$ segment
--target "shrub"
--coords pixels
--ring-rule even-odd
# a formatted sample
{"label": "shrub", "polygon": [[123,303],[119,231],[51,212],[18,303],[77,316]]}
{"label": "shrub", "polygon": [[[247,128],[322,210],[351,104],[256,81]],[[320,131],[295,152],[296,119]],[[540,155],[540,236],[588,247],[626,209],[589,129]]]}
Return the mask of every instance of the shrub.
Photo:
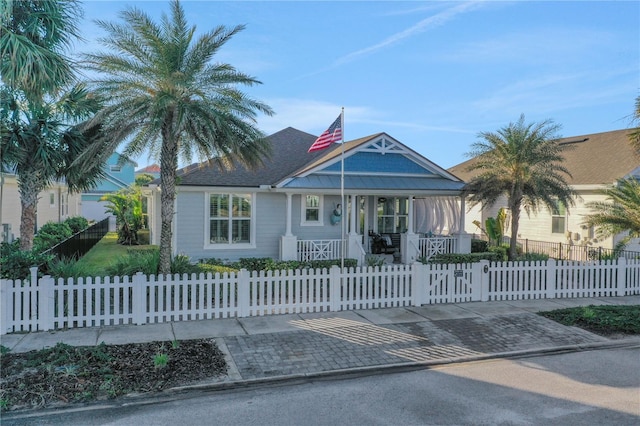
{"label": "shrub", "polygon": [[199,268],[200,272],[213,274],[218,273],[222,274],[226,272],[227,273],[233,273],[239,271],[229,266],[204,263],[200,263],[196,266]]}
{"label": "shrub", "polygon": [[508,255],[509,247],[504,245],[499,245],[501,246],[491,246],[488,251],[494,253],[499,257],[498,261],[507,261],[508,259]]}
{"label": "shrub", "polygon": [[487,241],[478,239],[472,239],[471,244],[471,251],[472,253],[485,252],[490,251],[488,250],[489,244]]}
{"label": "shrub", "polygon": [[64,222],[60,223],[51,222],[47,222],[40,228],[34,237],[33,244],[33,250],[39,252],[45,251],[49,249],[73,235],[72,230],[68,224]]}
{"label": "shrub", "polygon": [[547,254],[541,253],[528,253],[520,255],[519,255],[516,260],[519,261],[546,261],[550,258]]}
{"label": "shrub", "polygon": [[198,273],[202,271],[198,265],[192,264],[189,257],[183,254],[173,257],[171,264],[171,273],[176,274],[185,274]]}
{"label": "shrub", "polygon": [[483,260],[487,260],[493,262],[503,261],[498,254],[494,252],[485,252],[483,253],[455,254],[456,253],[448,254],[441,254],[434,256],[427,262],[423,257],[419,261],[424,264],[458,264],[475,263]]}
{"label": "shrub", "polygon": [[[293,260],[287,261],[276,261],[271,258],[242,258],[235,262],[227,263],[219,259],[200,259],[200,265],[210,265],[231,268],[231,270],[236,270],[245,269],[249,271],[265,271],[307,269],[307,268],[316,269],[320,269],[324,268],[329,269],[333,266],[340,266],[342,260],[338,259],[306,261],[297,261]],[[344,267],[357,267],[357,259],[344,259]],[[211,271],[211,267],[206,267],[206,270]],[[223,268],[222,271],[228,271]]]}
{"label": "shrub", "polygon": [[70,228],[72,232],[72,235],[82,231],[89,227],[89,223],[87,219],[83,217],[78,216],[68,218],[64,221]]}
{"label": "shrub", "polygon": [[54,256],[43,254],[35,250],[29,251],[21,251],[19,245],[18,239],[11,243],[0,243],[0,263],[2,267],[0,269],[2,278],[13,279],[24,279],[30,276],[29,268],[33,266],[38,266],[43,265],[52,260]]}
{"label": "shrub", "polygon": [[143,250],[128,250],[126,255],[118,257],[113,264],[106,268],[107,275],[114,276],[130,276],[134,275],[138,272],[148,275],[157,275],[159,264],[159,251],[157,247]]}
{"label": "shrub", "polygon": [[83,267],[82,263],[78,263],[77,260],[64,258],[59,260],[54,258],[47,264],[48,274],[56,278],[71,278],[86,277],[91,275],[90,271],[88,267]]}

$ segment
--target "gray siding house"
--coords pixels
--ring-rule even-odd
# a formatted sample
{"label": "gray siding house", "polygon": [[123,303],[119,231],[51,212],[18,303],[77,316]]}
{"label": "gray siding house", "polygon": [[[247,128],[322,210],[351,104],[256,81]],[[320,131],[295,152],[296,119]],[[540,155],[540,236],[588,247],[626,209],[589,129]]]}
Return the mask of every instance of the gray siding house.
{"label": "gray siding house", "polygon": [[[218,166],[205,163],[192,165],[178,171],[179,178],[174,221],[174,254],[185,254],[193,260],[212,258],[234,261],[240,258],[263,257],[286,260],[354,258],[363,263],[368,255],[389,255],[397,262],[411,263],[422,257],[444,252],[470,252],[470,238],[464,231],[464,201],[461,197],[462,181],[385,133],[381,133],[335,145],[323,151],[307,152],[317,136],[291,128],[287,128],[268,137],[272,147],[272,156],[259,168],[252,171],[240,166],[232,170],[222,170]],[[159,179],[149,184],[149,212],[152,244],[158,244],[160,235],[160,212]]]}

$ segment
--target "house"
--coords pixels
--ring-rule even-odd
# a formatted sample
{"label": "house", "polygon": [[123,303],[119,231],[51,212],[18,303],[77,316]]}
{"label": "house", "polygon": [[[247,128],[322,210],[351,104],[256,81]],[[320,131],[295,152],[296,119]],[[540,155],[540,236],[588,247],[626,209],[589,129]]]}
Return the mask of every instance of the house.
{"label": "house", "polygon": [[[67,218],[80,215],[80,195],[68,193],[68,187],[64,181],[56,181],[39,194],[36,219],[36,231],[47,222],[62,222]],[[1,172],[0,177],[0,221],[2,225],[0,242],[11,242],[20,236],[21,213],[22,211],[17,176],[10,172]]]}
{"label": "house", "polygon": [[[307,152],[317,137],[289,127],[268,137],[272,150],[271,157],[255,172],[240,166],[231,170],[222,170],[216,165],[205,163],[192,165],[178,171],[176,210],[173,222],[174,254],[186,254],[193,260],[212,258],[231,260],[252,257],[270,257],[275,259],[290,260],[356,258],[361,264],[374,250],[374,241],[380,233],[395,249],[395,260],[409,263],[434,251],[470,252],[470,237],[460,232],[464,227],[464,201],[460,195],[464,182],[384,132],[339,144],[322,151]],[[158,244],[160,237],[160,188],[158,179],[148,186],[151,244]]]}
{"label": "house", "polygon": [[160,177],[160,166],[157,164],[152,164],[135,171],[135,177],[138,177],[139,175],[146,174],[150,175],[157,179],[158,178]]}
{"label": "house", "polygon": [[115,229],[115,220],[110,214],[105,211],[106,206],[105,202],[99,200],[105,195],[128,187],[135,182],[135,171],[136,163],[116,152],[109,157],[105,165],[105,178],[101,180],[95,188],[81,194],[81,215],[89,220],[99,221],[107,217],[112,218],[110,225],[110,229]]}
{"label": "house", "polygon": [[[630,145],[628,135],[629,129],[562,138],[558,143],[568,146],[563,155],[565,160],[563,164],[572,175],[565,178],[578,195],[574,206],[567,209],[560,205],[556,215],[546,208],[528,217],[524,212],[520,215],[518,237],[522,239],[564,243],[571,245],[587,245],[612,249],[622,237],[621,235],[604,239],[598,239],[594,229],[583,226],[583,217],[591,212],[585,204],[596,201],[605,201],[605,196],[599,192],[620,178],[635,177],[640,179],[640,158]],[[478,220],[483,224],[488,217],[495,217],[499,209],[507,207],[506,198],[482,211],[480,206],[475,206],[466,212],[465,230],[470,233],[481,233],[472,221]],[[478,171],[467,170],[476,160],[471,159],[448,169],[449,172],[466,181],[474,177]],[[627,246],[627,250],[640,251],[640,242],[636,240]]]}

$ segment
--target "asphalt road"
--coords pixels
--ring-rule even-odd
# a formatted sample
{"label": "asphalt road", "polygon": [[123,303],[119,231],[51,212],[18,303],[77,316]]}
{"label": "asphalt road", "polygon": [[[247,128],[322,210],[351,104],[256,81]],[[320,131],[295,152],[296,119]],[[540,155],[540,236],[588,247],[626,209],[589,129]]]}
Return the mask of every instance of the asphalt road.
{"label": "asphalt road", "polygon": [[161,399],[149,399],[143,404],[126,405],[121,399],[119,407],[91,407],[77,411],[51,412],[41,415],[2,419],[2,425],[238,425],[495,425],[640,425],[640,346],[631,348],[606,349],[514,359],[502,359],[451,365],[425,370],[364,376],[352,378],[328,378],[276,385],[267,385],[221,391],[194,391]]}

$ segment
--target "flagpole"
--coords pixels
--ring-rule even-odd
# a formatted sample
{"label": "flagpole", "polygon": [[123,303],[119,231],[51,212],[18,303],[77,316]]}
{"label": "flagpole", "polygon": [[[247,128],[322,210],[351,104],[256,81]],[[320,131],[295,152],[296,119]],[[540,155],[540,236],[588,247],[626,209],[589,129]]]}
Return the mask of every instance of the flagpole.
{"label": "flagpole", "polygon": [[341,141],[341,199],[342,207],[341,246],[341,270],[344,269],[344,253],[346,248],[345,237],[345,229],[346,219],[348,216],[348,209],[345,203],[344,188],[344,139],[345,141],[344,135],[345,131],[344,126],[344,107],[342,107],[341,116],[341,130],[342,128],[341,136],[342,140]]}

